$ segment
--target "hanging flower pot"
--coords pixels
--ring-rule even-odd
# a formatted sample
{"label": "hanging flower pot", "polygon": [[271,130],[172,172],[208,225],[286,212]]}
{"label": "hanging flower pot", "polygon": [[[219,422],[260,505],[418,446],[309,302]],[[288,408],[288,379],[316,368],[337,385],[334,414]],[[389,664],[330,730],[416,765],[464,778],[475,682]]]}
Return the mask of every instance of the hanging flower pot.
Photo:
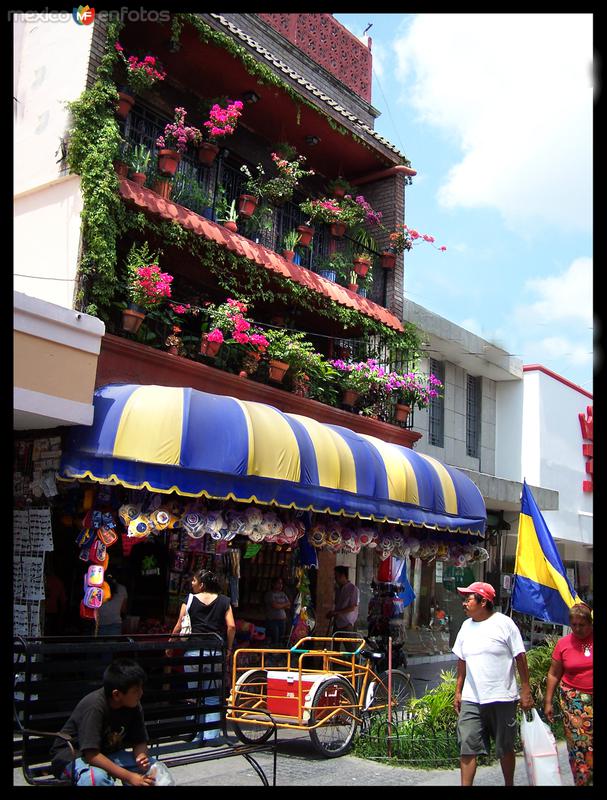
{"label": "hanging flower pot", "polygon": [[395,411],[394,416],[395,421],[406,422],[410,411],[410,406],[405,404],[397,403],[395,407]]}
{"label": "hanging flower pot", "polygon": [[236,233],[238,230],[237,223],[233,221],[229,220],[227,220],[223,222],[223,226],[227,228],[230,231]]}
{"label": "hanging flower pot", "polygon": [[283,258],[290,262],[293,262],[293,260],[295,253],[293,250],[283,250],[282,253]]}
{"label": "hanging flower pot", "polygon": [[238,214],[244,218],[250,218],[255,211],[259,200],[254,195],[243,194],[238,197]]}
{"label": "hanging flower pot", "polygon": [[338,238],[342,238],[345,232],[346,228],[346,224],[339,222],[335,222],[330,225],[330,233],[332,237]]}
{"label": "hanging flower pot", "polygon": [[269,361],[269,379],[275,381],[280,382],[283,380],[284,376],[288,370],[290,365],[288,363],[273,359]]}
{"label": "hanging flower pot", "polygon": [[113,162],[114,168],[118,177],[123,178],[127,178],[128,174],[128,170],[129,168],[127,162],[117,160]]}
{"label": "hanging flower pot", "polygon": [[170,200],[172,189],[172,183],[169,178],[161,179],[163,178],[158,178],[153,185],[152,190],[166,200]]}
{"label": "hanging flower pot", "polygon": [[129,303],[127,308],[122,310],[122,329],[127,332],[132,333],[137,333],[146,315],[145,309],[134,303]]}
{"label": "hanging flower pot", "polygon": [[209,341],[207,336],[205,335],[201,338],[200,350],[200,354],[206,356],[210,358],[215,358],[218,354],[222,346],[222,342],[216,341]]}
{"label": "hanging flower pot", "polygon": [[160,149],[158,153],[158,169],[160,173],[164,175],[173,176],[181,159],[181,154],[175,150],[167,149]]}
{"label": "hanging flower pot", "polygon": [[359,288],[357,284],[355,283],[348,284],[347,288],[354,293],[357,293]]}
{"label": "hanging flower pot", "polygon": [[210,166],[215,159],[219,151],[219,147],[216,145],[209,142],[203,142],[199,145],[198,152],[198,158],[200,163],[206,166]]}
{"label": "hanging flower pot", "polygon": [[135,183],[140,186],[144,186],[146,181],[147,177],[146,173],[135,172],[131,174],[131,180]]}
{"label": "hanging flower pot", "polygon": [[133,96],[122,91],[118,91],[119,98],[118,103],[116,108],[116,112],[118,116],[122,119],[126,119],[132,108],[134,104],[135,100]]}
{"label": "hanging flower pot", "polygon": [[306,225],[299,225],[296,229],[300,236],[300,240],[299,244],[302,246],[308,246],[310,243],[314,234],[314,228]]}
{"label": "hanging flower pot", "polygon": [[352,407],[355,405],[359,397],[359,393],[353,390],[347,389],[349,390],[344,390],[342,397],[342,404]]}
{"label": "hanging flower pot", "polygon": [[353,260],[353,267],[354,271],[357,275],[361,277],[365,277],[368,271],[370,264],[369,260],[361,259],[357,258]]}
{"label": "hanging flower pot", "polygon": [[343,186],[335,186],[332,190],[332,196],[336,199],[343,199],[345,196],[346,192],[346,188]]}
{"label": "hanging flower pot", "polygon": [[390,251],[383,251],[380,256],[380,266],[385,269],[389,269],[390,270],[394,268],[396,260],[396,254]]}

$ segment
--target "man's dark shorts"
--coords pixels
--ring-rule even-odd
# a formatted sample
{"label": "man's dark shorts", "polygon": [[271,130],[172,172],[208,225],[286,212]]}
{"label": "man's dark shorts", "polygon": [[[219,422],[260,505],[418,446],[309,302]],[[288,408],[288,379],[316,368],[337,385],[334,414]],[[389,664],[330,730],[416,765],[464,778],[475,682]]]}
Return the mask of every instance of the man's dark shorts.
{"label": "man's dark shorts", "polygon": [[495,740],[495,754],[498,759],[508,753],[514,751],[515,739],[517,731],[516,712],[518,701],[502,702],[479,704],[467,701],[462,701],[457,727],[458,741],[460,748],[460,755],[488,755],[490,750],[490,738]]}

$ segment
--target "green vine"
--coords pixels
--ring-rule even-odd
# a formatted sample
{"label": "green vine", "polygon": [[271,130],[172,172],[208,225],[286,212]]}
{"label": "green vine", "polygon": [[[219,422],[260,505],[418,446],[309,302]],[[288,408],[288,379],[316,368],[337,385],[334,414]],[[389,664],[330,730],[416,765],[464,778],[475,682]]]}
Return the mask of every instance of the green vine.
{"label": "green vine", "polygon": [[[358,136],[341,125],[316,105],[300,94],[270,69],[261,63],[228,35],[213,28],[194,13],[178,13],[172,16],[170,44],[177,49],[184,24],[188,23],[196,30],[201,41],[205,43],[211,43],[229,52],[236,58],[240,60],[248,73],[257,78],[259,83],[269,84],[278,87],[289,95],[296,105],[304,104],[325,118],[330,126],[344,135],[348,135],[361,144],[366,144]],[[403,164],[411,166],[409,159],[403,158]],[[298,108],[297,124],[300,124],[300,109]]]}
{"label": "green vine", "polygon": [[[115,116],[115,107],[118,97],[112,75],[116,57],[115,44],[121,25],[117,21],[108,24],[106,51],[101,60],[95,84],[80,95],[79,99],[68,104],[72,119],[67,160],[70,171],[80,175],[83,199],[82,222],[82,250],[79,267],[79,283],[76,295],[76,308],[98,316],[99,309],[110,305],[115,292],[116,243],[121,215],[124,211],[118,192],[118,180],[112,164],[119,149],[120,135]],[[91,302],[83,309],[85,297]]]}
{"label": "green vine", "polygon": [[215,276],[218,285],[229,295],[236,298],[247,298],[253,305],[257,302],[272,303],[281,302],[286,306],[302,308],[339,323],[345,333],[354,330],[361,331],[366,337],[379,336],[391,349],[408,351],[414,359],[420,354],[421,340],[415,326],[408,324],[403,332],[399,332],[355,310],[342,306],[310,289],[286,278],[275,275],[260,267],[254,267],[247,258],[232,253],[224,247],[187,230],[176,221],[154,222],[142,212],[125,211],[124,231],[133,230],[140,234],[152,233],[161,239],[164,245],[171,245],[186,250],[198,260],[201,266]]}

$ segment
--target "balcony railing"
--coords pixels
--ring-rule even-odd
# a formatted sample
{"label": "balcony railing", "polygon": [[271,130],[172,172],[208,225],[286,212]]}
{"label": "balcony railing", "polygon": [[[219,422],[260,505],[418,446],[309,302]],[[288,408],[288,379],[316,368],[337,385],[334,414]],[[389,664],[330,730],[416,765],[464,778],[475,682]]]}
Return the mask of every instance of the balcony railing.
{"label": "balcony railing", "polygon": [[[186,197],[174,200],[198,214],[204,214],[215,220],[222,190],[228,204],[242,193],[245,177],[240,170],[241,165],[248,162],[231,151],[226,158],[222,152],[209,168],[199,163],[195,155],[186,150],[176,172],[194,182],[201,191],[197,193],[208,197],[208,205],[199,198]],[[283,248],[282,243],[284,234],[307,221],[298,206],[305,196],[296,192],[292,201],[273,211],[271,226],[263,230],[254,230],[250,224],[239,223],[239,234],[281,254]],[[122,135],[130,145],[144,144],[153,154],[147,179],[153,178],[157,153],[156,140],[169,120],[138,103],[129,114],[126,121],[119,123],[123,126]],[[319,264],[334,250],[350,255],[353,249],[353,241],[346,236],[342,239],[333,240],[329,233],[329,226],[316,225],[311,248],[301,248],[296,251],[294,262],[302,267],[316,271]],[[376,264],[367,290],[360,289],[360,294],[383,306],[386,302],[386,272]],[[378,254],[356,244],[356,251],[366,250],[377,260]],[[337,282],[347,286],[347,281],[338,278]]]}

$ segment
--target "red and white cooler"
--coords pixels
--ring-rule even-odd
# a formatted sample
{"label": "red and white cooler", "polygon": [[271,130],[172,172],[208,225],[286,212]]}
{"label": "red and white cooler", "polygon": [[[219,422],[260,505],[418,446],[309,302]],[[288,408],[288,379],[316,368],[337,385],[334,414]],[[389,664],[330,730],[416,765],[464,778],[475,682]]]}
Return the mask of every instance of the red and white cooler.
{"label": "red and white cooler", "polygon": [[[299,673],[294,671],[267,670],[267,710],[271,715],[298,717],[300,683],[299,678]],[[318,686],[328,678],[335,676],[331,673],[301,674],[301,695],[302,717],[306,721],[309,717],[309,708],[312,704],[312,700]]]}

